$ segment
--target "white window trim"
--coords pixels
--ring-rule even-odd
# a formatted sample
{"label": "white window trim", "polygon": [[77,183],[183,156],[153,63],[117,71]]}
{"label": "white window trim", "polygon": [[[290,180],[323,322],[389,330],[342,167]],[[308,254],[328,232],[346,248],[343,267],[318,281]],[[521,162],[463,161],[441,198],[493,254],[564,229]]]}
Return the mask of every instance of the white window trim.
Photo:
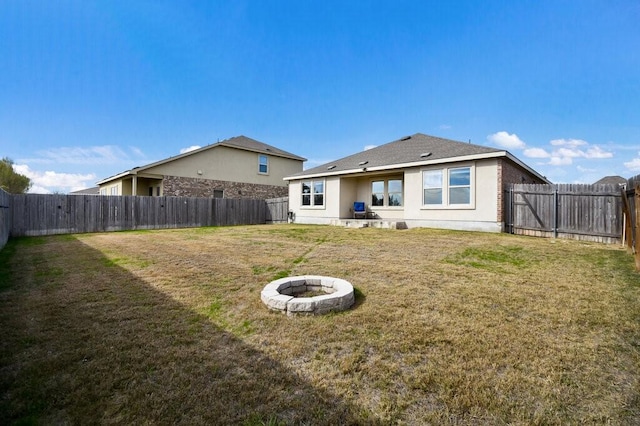
{"label": "white window trim", "polygon": [[[327,192],[326,185],[326,181],[323,179],[312,179],[310,180],[305,180],[301,181],[300,186],[300,208],[307,210],[322,210],[326,209],[326,203],[327,199],[326,192]],[[323,205],[314,205],[314,183],[318,182],[323,182]],[[303,205],[303,198],[302,189],[304,183],[310,183],[311,189],[310,197],[311,205]]]}
{"label": "white window trim", "polygon": [[[476,194],[475,163],[465,163],[461,164],[454,164],[445,166],[443,165],[424,168],[421,171],[421,184],[420,188],[421,206],[421,210],[470,210],[476,208]],[[449,204],[449,185],[450,169],[469,168],[470,170],[470,204]],[[432,170],[442,170],[443,174],[442,199],[442,204],[437,204],[428,205],[424,204],[424,183],[423,172]]]}

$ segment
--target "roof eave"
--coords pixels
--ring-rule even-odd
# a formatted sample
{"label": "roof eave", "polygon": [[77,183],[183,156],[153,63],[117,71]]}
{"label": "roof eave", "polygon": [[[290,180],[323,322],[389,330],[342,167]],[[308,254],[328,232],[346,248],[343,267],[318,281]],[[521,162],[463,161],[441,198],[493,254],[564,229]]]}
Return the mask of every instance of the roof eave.
{"label": "roof eave", "polygon": [[113,176],[107,178],[97,182],[96,185],[102,185],[109,182],[120,179],[124,178],[126,176],[131,175],[135,175],[139,169],[132,169]]}
{"label": "roof eave", "polygon": [[[369,167],[363,167],[332,172],[322,172],[310,174],[306,174],[295,176],[289,176],[284,178],[286,181],[320,177],[324,177],[353,174],[365,172],[373,172],[425,166],[440,164],[478,160],[492,158],[504,157],[510,154],[506,151],[496,151],[494,152],[445,158],[412,162],[406,163],[402,163]],[[527,166],[519,162],[517,163],[526,169],[531,170]]]}

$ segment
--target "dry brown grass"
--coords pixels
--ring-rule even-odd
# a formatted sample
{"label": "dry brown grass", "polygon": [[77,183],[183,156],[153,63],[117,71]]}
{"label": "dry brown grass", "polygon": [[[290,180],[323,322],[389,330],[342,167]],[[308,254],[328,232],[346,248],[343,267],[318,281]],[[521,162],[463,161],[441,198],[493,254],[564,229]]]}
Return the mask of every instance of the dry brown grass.
{"label": "dry brown grass", "polygon": [[[17,423],[276,424],[544,424],[590,423],[635,424],[640,415],[640,276],[633,271],[633,258],[619,247],[569,241],[421,229],[402,231],[283,225],[81,235],[13,240],[0,254],[0,279],[7,281],[0,292],[0,343],[1,381],[0,418]],[[346,312],[318,317],[288,317],[267,310],[258,297],[263,286],[275,277],[304,274],[330,275],[350,280],[358,292],[356,307]]]}

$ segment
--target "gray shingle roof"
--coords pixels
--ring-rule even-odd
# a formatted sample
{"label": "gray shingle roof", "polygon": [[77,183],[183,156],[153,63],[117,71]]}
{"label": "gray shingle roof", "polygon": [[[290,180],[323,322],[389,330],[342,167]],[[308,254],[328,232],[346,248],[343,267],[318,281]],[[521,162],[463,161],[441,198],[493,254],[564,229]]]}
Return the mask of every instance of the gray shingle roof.
{"label": "gray shingle roof", "polygon": [[594,183],[595,184],[626,184],[628,180],[620,176],[606,176]]}
{"label": "gray shingle roof", "polygon": [[212,146],[222,145],[259,152],[272,155],[280,156],[303,161],[306,161],[306,158],[301,157],[262,142],[241,135],[241,136],[234,137],[217,143]]}
{"label": "gray shingle roof", "polygon": [[[506,151],[493,148],[416,133],[416,134],[364,151],[309,169],[291,176],[296,177],[326,173],[332,173],[365,167],[379,167],[418,162],[428,160],[435,160],[494,153],[498,154]],[[426,158],[422,155],[430,153]]]}

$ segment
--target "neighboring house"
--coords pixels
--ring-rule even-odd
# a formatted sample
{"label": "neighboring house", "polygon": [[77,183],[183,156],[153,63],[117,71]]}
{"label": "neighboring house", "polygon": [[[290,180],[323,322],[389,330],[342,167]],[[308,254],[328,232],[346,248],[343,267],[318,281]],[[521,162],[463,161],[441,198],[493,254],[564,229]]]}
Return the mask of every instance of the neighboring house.
{"label": "neighboring house", "polygon": [[595,185],[604,184],[613,184],[622,185],[627,184],[627,179],[624,178],[620,176],[606,176],[594,183]]}
{"label": "neighboring house", "polygon": [[263,199],[287,196],[288,192],[287,186],[282,177],[301,171],[303,163],[306,159],[244,136],[238,136],[141,167],[137,167],[98,182],[101,195],[183,196],[227,198],[256,198]]}
{"label": "neighboring house", "polygon": [[99,195],[100,193],[100,189],[98,186],[94,187],[93,187],[75,191],[69,192],[69,195]]}
{"label": "neighboring house", "polygon": [[507,151],[434,137],[418,133],[308,170],[285,177],[289,184],[289,207],[296,223],[323,224],[340,224],[353,217],[354,202],[366,202],[368,217],[390,222],[403,223],[408,227],[428,227],[499,232],[504,228],[503,197],[507,183],[550,183],[547,179],[523,163]]}

